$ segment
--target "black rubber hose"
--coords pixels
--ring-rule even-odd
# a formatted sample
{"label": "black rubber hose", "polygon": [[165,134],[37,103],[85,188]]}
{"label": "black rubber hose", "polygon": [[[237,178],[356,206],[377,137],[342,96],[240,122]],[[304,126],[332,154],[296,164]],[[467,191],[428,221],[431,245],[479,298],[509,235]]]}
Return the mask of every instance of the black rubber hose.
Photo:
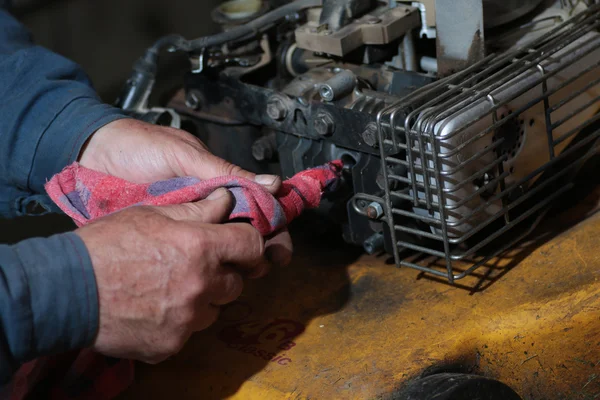
{"label": "black rubber hose", "polygon": [[125,86],[121,95],[115,104],[125,110],[134,111],[144,106],[145,101],[154,84],[158,56],[161,49],[165,48],[188,52],[198,51],[210,47],[221,45],[228,42],[238,40],[266,29],[281,19],[288,15],[305,9],[322,5],[322,0],[297,0],[275,9],[258,18],[243,25],[221,33],[196,39],[189,41],[179,35],[171,35],[163,37],[154,43],[134,65],[132,74]]}
{"label": "black rubber hose", "polygon": [[308,8],[316,7],[322,5],[322,0],[297,0],[275,9],[252,21],[224,32],[191,40],[187,40],[180,36],[176,35],[167,36],[158,40],[148,51],[157,51],[165,47],[170,47],[182,51],[188,52],[197,51],[206,48],[221,45],[225,43],[241,39],[246,36],[258,33],[288,15]]}

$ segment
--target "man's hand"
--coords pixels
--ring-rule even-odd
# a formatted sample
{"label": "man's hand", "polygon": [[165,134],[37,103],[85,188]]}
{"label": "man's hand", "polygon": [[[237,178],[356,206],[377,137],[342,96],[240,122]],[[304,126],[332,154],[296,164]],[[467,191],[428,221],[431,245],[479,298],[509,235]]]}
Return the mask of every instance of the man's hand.
{"label": "man's hand", "polygon": [[220,188],[204,201],[189,204],[160,207],[134,207],[101,219],[76,231],[89,250],[98,286],[100,311],[100,328],[93,348],[102,354],[156,363],[178,352],[193,332],[206,328],[216,320],[221,305],[234,301],[242,293],[243,277],[258,277],[267,270],[264,255],[265,244],[260,234],[249,224],[220,224],[231,212],[233,201],[230,192]]}
{"label": "man's hand", "polygon": [[182,130],[154,125],[133,119],[121,119],[108,124],[98,130],[89,140],[80,157],[80,164],[85,167],[119,177],[135,183],[150,183],[155,181],[184,176],[193,176],[203,180],[226,175],[234,175],[254,180],[275,194],[282,182],[276,175],[256,175],[213,155],[201,141],[187,132]]}
{"label": "man's hand", "polygon": [[[84,167],[119,177],[134,183],[147,183],[182,176],[193,176],[203,180],[226,175],[234,175],[253,180],[262,185],[275,195],[281,185],[281,178],[271,175],[256,175],[213,155],[199,139],[182,130],[154,125],[133,119],[124,119],[112,122],[99,129],[90,139],[81,153],[79,162]],[[277,265],[285,265],[290,262],[293,248],[290,235],[286,230],[268,239],[266,254],[271,263]]]}

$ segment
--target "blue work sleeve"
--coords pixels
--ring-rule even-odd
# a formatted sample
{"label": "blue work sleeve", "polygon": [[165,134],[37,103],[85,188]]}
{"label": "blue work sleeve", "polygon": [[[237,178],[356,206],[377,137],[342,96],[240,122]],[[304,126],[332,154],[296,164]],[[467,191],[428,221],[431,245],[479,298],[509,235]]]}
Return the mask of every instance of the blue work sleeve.
{"label": "blue work sleeve", "polygon": [[29,239],[12,246],[0,246],[0,328],[0,386],[5,384],[22,363],[43,355],[58,353],[89,346],[95,338],[98,328],[98,296],[91,261],[85,245],[76,233],[71,232],[46,238]]}
{"label": "blue work sleeve", "polygon": [[[83,145],[96,130],[115,119],[127,117],[119,110],[101,102],[84,73],[78,65],[43,48],[34,45],[28,31],[5,10],[0,9],[0,216],[9,217],[44,213],[57,210],[44,192],[44,184],[53,175],[77,159]],[[62,352],[87,346],[94,340],[98,327],[98,300],[96,282],[88,251],[79,237],[74,232],[46,238],[38,238],[24,241],[13,246],[0,246],[0,385],[4,384],[19,365],[24,362],[43,355]],[[0,0],[0,7],[7,2]]]}
{"label": "blue work sleeve", "polygon": [[34,45],[28,30],[6,11],[0,8],[0,216],[9,217],[24,215],[41,214],[51,211],[58,211],[44,192],[44,185],[49,178],[77,159],[83,145],[96,130],[108,123],[126,116],[121,110],[101,102],[86,75],[78,65],[44,48]]}

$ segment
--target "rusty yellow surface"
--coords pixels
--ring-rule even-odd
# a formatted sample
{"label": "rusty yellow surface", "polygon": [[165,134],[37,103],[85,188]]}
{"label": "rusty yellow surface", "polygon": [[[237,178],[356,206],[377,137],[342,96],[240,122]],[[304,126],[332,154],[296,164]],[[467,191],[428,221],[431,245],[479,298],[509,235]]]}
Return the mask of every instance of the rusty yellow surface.
{"label": "rusty yellow surface", "polygon": [[512,387],[525,399],[600,399],[600,215],[595,215],[600,191],[596,190],[575,208],[553,216],[537,230],[532,241],[526,243],[454,286],[428,278],[411,269],[397,269],[384,258],[362,256],[356,251],[320,240],[299,244],[292,267],[275,270],[265,279],[248,283],[241,300],[226,308],[216,325],[194,336],[181,354],[157,366],[138,365],[135,383],[124,397],[135,399],[175,398],[212,399],[353,399],[390,398],[408,380],[428,369],[452,366],[499,379]]}

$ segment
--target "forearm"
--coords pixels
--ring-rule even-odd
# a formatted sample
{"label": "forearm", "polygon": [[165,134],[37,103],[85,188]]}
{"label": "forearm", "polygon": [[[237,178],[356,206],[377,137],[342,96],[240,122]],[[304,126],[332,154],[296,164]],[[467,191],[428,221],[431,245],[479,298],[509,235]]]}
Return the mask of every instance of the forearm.
{"label": "forearm", "polygon": [[[78,65],[48,50],[33,44],[28,31],[8,13],[0,9],[0,96],[2,100],[0,126],[0,185],[18,188],[18,198],[6,198],[7,193],[0,193],[5,198],[0,200],[4,207],[0,209],[0,215],[11,216],[28,214],[26,207],[30,196],[44,193],[43,186],[50,177],[75,160],[87,139],[98,129],[108,123],[125,116],[120,110],[105,104],[100,100],[84,72]],[[35,199],[44,208],[50,209],[50,202],[44,197]]]}
{"label": "forearm", "polygon": [[98,329],[98,298],[95,278],[91,262],[83,241],[74,233],[53,236],[46,239],[30,239],[13,246],[0,246],[0,385],[4,384],[21,364],[37,357],[84,347],[90,345],[94,339]]}

